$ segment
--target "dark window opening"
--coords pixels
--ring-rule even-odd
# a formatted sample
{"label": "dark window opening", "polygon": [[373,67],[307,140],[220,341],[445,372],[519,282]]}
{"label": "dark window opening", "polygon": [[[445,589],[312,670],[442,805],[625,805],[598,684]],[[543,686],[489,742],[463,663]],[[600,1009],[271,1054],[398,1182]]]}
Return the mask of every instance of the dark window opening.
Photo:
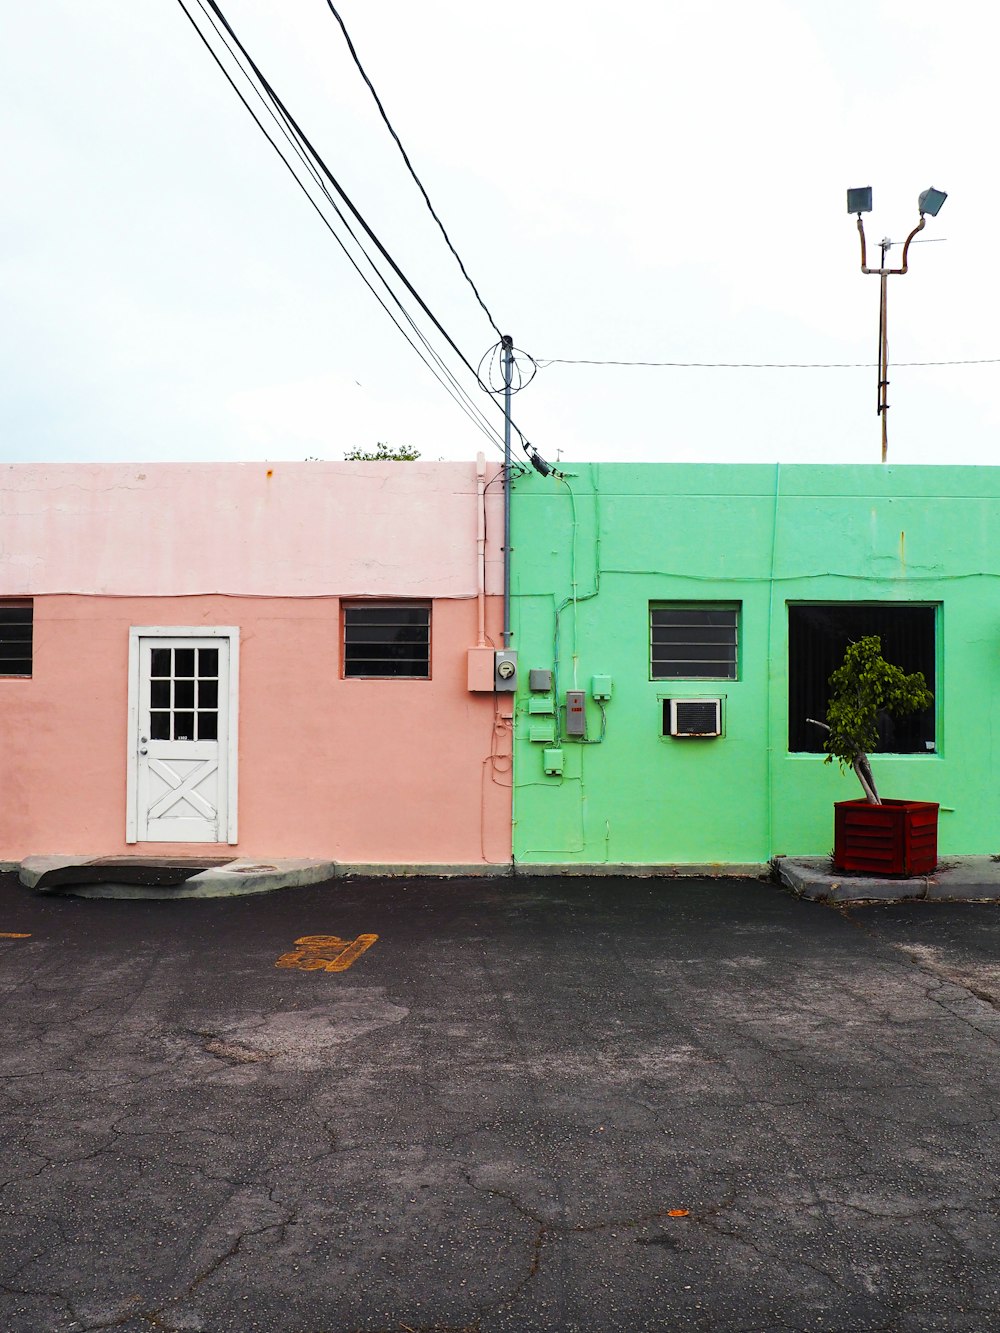
{"label": "dark window opening", "polygon": [[425,606],[377,604],[344,608],[344,677],[428,678],[430,674],[429,642],[430,624],[430,608]]}
{"label": "dark window opening", "polygon": [[[789,751],[823,753],[825,731],[806,722],[809,717],[824,721],[829,697],[829,676],[840,666],[848,643],[869,635],[880,635],[884,658],[909,673],[921,670],[931,691],[935,692],[935,607],[880,604],[817,604],[788,606],[789,646]],[[880,717],[878,753],[927,753],[935,748],[935,704],[926,710],[903,718]]]}
{"label": "dark window opening", "polygon": [[13,676],[30,677],[32,673],[33,647],[33,603],[29,600],[0,602],[0,676]]}
{"label": "dark window opening", "polygon": [[650,679],[737,679],[739,604],[690,604],[676,603],[671,605],[650,605]]}

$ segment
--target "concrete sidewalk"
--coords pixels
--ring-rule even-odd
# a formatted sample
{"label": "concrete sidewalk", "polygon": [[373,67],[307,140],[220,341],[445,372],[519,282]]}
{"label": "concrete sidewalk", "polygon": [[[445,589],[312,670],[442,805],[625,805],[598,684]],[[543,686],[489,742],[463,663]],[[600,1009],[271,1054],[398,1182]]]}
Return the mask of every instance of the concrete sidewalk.
{"label": "concrete sidewalk", "polygon": [[816,901],[845,902],[932,900],[956,902],[1000,902],[1000,860],[990,856],[956,856],[943,859],[932,875],[901,878],[878,878],[833,871],[831,857],[782,857],[775,857],[773,865],[777,880],[801,897]]}

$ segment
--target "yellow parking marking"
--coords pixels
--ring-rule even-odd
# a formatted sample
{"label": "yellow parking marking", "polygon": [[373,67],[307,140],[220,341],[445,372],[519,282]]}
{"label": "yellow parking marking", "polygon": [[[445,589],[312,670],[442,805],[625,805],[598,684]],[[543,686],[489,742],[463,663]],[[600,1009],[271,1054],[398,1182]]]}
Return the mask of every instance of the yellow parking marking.
{"label": "yellow parking marking", "polygon": [[0,932],[0,939],[25,939],[31,937],[30,933],[4,932]]}
{"label": "yellow parking marking", "polygon": [[330,972],[341,972],[346,970],[378,940],[378,934],[362,934],[352,941],[345,940],[333,935],[311,935],[298,938],[295,942],[295,948],[281,955],[274,965],[279,968],[291,968],[308,971],[319,970]]}

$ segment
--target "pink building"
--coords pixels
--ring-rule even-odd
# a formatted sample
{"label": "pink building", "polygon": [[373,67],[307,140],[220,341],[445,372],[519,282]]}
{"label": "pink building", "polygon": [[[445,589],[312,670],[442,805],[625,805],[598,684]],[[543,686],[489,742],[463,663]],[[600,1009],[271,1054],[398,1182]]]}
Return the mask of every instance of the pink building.
{"label": "pink building", "polygon": [[314,857],[352,864],[442,866],[507,865],[511,856],[510,696],[492,693],[492,653],[474,651],[500,642],[502,607],[502,491],[481,458],[478,463],[364,463],[12,465],[0,468],[0,859],[12,863],[28,855],[209,854],[257,858]]}

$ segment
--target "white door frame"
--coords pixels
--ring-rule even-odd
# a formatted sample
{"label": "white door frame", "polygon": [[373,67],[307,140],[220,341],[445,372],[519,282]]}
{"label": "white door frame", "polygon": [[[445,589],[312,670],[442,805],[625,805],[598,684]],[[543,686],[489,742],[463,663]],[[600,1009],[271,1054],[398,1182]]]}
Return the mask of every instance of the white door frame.
{"label": "white door frame", "polygon": [[138,842],[138,739],[140,660],[140,640],[148,638],[224,638],[229,640],[229,671],[227,773],[227,814],[225,840],[230,845],[238,842],[237,803],[238,778],[237,767],[238,758],[239,626],[132,626],[129,631],[128,680],[128,725],[126,767],[126,843]]}

